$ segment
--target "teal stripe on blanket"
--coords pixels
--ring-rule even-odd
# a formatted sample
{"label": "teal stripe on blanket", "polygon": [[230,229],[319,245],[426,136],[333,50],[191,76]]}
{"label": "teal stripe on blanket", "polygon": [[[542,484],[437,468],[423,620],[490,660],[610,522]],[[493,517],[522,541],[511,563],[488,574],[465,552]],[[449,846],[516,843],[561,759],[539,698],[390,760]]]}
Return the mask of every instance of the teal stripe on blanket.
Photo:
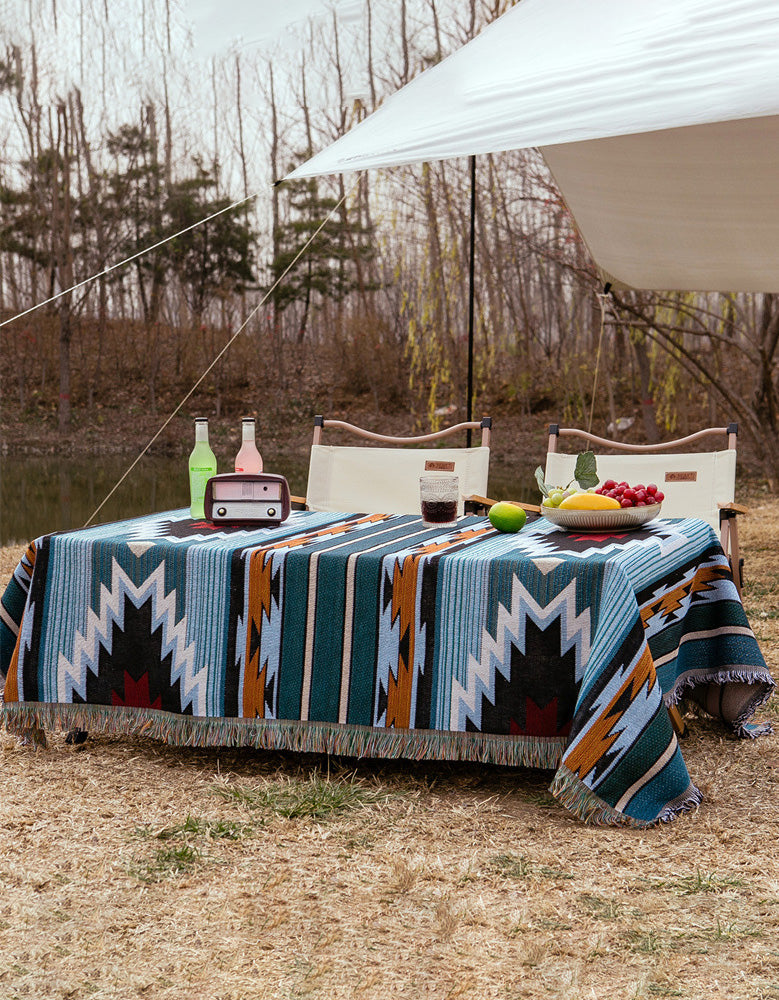
{"label": "teal stripe on blanket", "polygon": [[284,587],[284,601],[281,632],[282,638],[279,677],[279,697],[277,718],[282,719],[293,719],[300,718],[306,638],[306,627],[308,600],[308,580],[309,552],[293,550],[287,553],[283,563]]}
{"label": "teal stripe on blanket", "polygon": [[[439,567],[436,618],[437,623],[434,660],[430,666],[432,698],[430,729],[449,729],[451,723],[451,700],[452,680],[456,679],[464,687],[467,683],[470,660],[478,658],[487,621],[489,564],[475,552],[466,550],[442,561]],[[468,610],[461,617],[452,613],[454,607],[461,607]]]}
{"label": "teal stripe on blanket", "polygon": [[82,637],[89,632],[89,615],[91,587],[93,571],[91,541],[85,538],[54,534],[50,540],[48,571],[48,584],[44,601],[40,646],[42,654],[38,667],[39,698],[46,701],[58,701],[59,662],[61,654],[71,665],[78,654]]}
{"label": "teal stripe on blanket", "polygon": [[[626,748],[619,758],[619,767],[613,767],[609,773],[599,779],[597,786],[597,795],[613,807],[627,790],[646,777],[648,763],[659,760],[675,740],[674,734],[666,708],[662,703],[658,703],[654,711],[646,718],[643,730],[637,730],[634,742]],[[655,820],[663,803],[659,801],[655,790],[655,815],[642,815],[636,818]]]}
{"label": "teal stripe on blanket", "polygon": [[375,669],[378,635],[379,609],[381,601],[380,586],[383,559],[386,553],[392,549],[393,544],[389,543],[370,556],[357,558],[354,576],[354,610],[352,618],[352,644],[347,716],[347,722],[359,725],[370,725],[373,721]]}
{"label": "teal stripe on blanket", "polygon": [[[186,571],[187,643],[194,643],[194,671],[206,670],[205,715],[223,715],[225,710],[224,687],[224,664],[226,660],[228,619],[225,611],[229,596],[231,559],[230,546],[188,547],[186,558]],[[203,587],[202,580],[209,580],[209,586]]]}
{"label": "teal stripe on blanket", "polygon": [[339,553],[337,557],[318,564],[316,580],[316,606],[314,622],[311,687],[309,719],[313,721],[338,722],[342,661],[344,637],[343,626],[345,599],[346,553]]}

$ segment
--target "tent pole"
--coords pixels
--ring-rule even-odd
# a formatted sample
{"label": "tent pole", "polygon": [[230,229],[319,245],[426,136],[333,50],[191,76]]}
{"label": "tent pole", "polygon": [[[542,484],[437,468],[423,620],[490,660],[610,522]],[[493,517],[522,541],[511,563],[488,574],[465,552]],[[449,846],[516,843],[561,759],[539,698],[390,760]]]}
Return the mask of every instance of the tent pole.
{"label": "tent pole", "polygon": [[[469,265],[468,318],[468,357],[466,418],[470,422],[473,418],[473,390],[474,334],[475,260],[475,226],[476,204],[476,155],[470,155],[470,242]],[[471,447],[471,429],[467,433],[467,446]]]}

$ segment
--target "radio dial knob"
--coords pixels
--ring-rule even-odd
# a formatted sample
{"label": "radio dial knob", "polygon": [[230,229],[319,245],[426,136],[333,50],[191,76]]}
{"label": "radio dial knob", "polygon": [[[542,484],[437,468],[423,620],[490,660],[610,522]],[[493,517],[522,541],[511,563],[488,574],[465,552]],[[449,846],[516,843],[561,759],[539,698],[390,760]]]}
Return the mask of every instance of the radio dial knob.
{"label": "radio dial knob", "polygon": [[268,517],[274,517],[276,514],[276,509],[272,507],[268,507],[267,513]]}
{"label": "radio dial knob", "polygon": [[227,511],[225,507],[222,506],[217,509],[217,514],[222,517],[226,515]]}

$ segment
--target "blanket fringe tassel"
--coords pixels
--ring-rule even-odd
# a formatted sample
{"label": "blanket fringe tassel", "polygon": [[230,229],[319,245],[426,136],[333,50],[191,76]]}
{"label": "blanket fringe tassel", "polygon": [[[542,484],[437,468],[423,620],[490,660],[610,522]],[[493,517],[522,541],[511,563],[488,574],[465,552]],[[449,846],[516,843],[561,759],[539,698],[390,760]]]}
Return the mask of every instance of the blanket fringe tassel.
{"label": "blanket fringe tassel", "polygon": [[590,790],[578,776],[562,764],[555,775],[550,791],[559,802],[583,821],[593,825],[604,825],[623,826],[636,829],[644,829],[673,820],[681,813],[689,811],[699,806],[702,801],[702,794],[691,782],[685,793],[665,806],[661,813],[653,820],[638,820],[616,810]]}
{"label": "blanket fringe tassel", "polygon": [[13,728],[77,728],[108,735],[143,736],[184,747],[222,747],[268,749],[329,754],[359,758],[405,758],[415,760],[461,760],[507,766],[554,769],[560,764],[566,744],[566,738],[521,736],[503,737],[499,735],[475,733],[451,733],[429,730],[377,729],[371,727],[322,722],[196,717],[143,708],[31,703],[8,703],[0,707],[0,718]]}
{"label": "blanket fringe tassel", "polygon": [[163,711],[143,708],[31,703],[10,703],[0,706],[0,718],[12,732],[30,729],[78,728],[106,735],[153,738],[174,746],[200,748],[228,747],[318,753],[358,758],[402,758],[414,760],[445,760],[477,762],[504,766],[556,770],[550,789],[553,796],[578,818],[592,825],[616,825],[642,829],[674,819],[678,814],[699,806],[703,797],[691,783],[685,794],[666,806],[657,819],[646,821],[634,819],[616,810],[603,801],[561,762],[567,738],[507,737],[491,734],[389,729],[380,730],[369,727],[333,723],[284,720],[211,718],[177,715]]}

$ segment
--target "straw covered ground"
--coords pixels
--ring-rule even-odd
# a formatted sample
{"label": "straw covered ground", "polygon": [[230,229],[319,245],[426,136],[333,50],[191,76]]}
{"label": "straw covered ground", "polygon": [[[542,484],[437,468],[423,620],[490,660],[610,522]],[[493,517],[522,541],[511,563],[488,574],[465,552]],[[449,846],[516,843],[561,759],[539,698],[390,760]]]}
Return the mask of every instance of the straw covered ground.
{"label": "straw covered ground", "polygon": [[[547,792],[551,774],[467,765],[353,762],[290,754],[174,749],[152,741],[94,738],[75,748],[55,733],[46,752],[21,748],[7,732],[0,735],[0,997],[73,1000],[129,998],[229,1000],[339,1000],[343,998],[635,998],[640,997],[779,998],[779,874],[775,862],[779,830],[779,736],[737,742],[712,721],[693,719],[682,748],[692,776],[706,797],[701,809],[652,831],[589,828],[565,813]],[[779,502],[764,493],[745,498],[753,510],[742,526],[747,568],[746,608],[773,673],[779,673],[779,584],[774,563],[779,537]],[[0,555],[0,587],[21,553],[5,549]],[[771,702],[759,714],[779,722],[777,706]]]}

